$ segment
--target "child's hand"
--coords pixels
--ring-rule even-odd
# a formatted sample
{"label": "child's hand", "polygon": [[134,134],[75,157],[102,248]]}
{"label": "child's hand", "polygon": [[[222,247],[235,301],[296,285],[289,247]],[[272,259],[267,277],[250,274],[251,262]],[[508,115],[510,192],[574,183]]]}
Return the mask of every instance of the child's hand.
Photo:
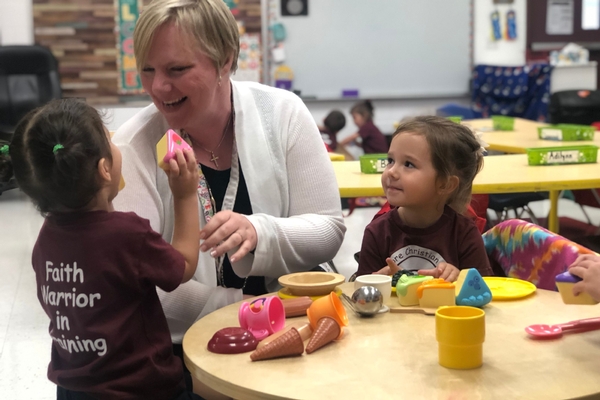
{"label": "child's hand", "polygon": [[595,255],[588,254],[579,256],[569,267],[568,272],[583,279],[579,282],[578,282],[573,285],[573,294],[577,296],[579,294],[586,291],[594,300],[600,302],[600,257]]}
{"label": "child's hand", "polygon": [[394,263],[394,262],[391,258],[387,258],[386,260],[387,266],[386,266],[379,270],[373,273],[374,274],[389,275],[393,275],[401,269]]}
{"label": "child's hand", "polygon": [[419,270],[417,274],[427,276],[432,276],[435,278],[440,278],[445,280],[449,282],[453,282],[457,280],[460,272],[458,268],[457,268],[451,264],[444,262],[438,264],[436,268],[432,269]]}
{"label": "child's hand", "polygon": [[197,163],[194,154],[192,150],[186,149],[183,154],[181,150],[175,150],[175,157],[169,161],[169,168],[165,172],[167,173],[169,181],[169,185],[173,194],[174,198],[181,199],[192,195],[196,196],[199,178]]}

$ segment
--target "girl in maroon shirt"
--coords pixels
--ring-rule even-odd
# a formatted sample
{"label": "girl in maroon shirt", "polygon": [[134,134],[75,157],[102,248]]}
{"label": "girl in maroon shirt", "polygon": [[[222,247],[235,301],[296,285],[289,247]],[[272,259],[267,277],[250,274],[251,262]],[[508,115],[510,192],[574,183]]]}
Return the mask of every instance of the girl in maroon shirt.
{"label": "girl in maroon shirt", "polygon": [[474,134],[466,127],[443,118],[430,116],[416,118],[400,125],[394,134],[388,154],[388,164],[382,175],[382,185],[389,203],[395,208],[371,222],[366,228],[360,254],[357,275],[373,273],[389,274],[397,271],[398,267],[449,281],[456,281],[460,269],[475,268],[483,275],[493,275],[481,235],[471,219],[462,215],[470,201],[473,180],[483,166],[483,151]]}
{"label": "girl in maroon shirt", "polygon": [[362,140],[362,147],[365,154],[378,153],[386,153],[388,149],[387,141],[385,137],[373,122],[374,110],[371,101],[365,100],[354,105],[351,110],[351,114],[355,123],[359,129],[357,132],[347,137],[338,144],[344,146],[354,141],[360,137]]}
{"label": "girl in maroon shirt", "polygon": [[193,151],[177,152],[168,167],[169,185],[173,193],[175,221],[172,245],[151,229],[149,222],[135,214],[114,211],[112,202],[119,192],[121,180],[121,152],[112,142],[98,112],[84,102],[72,98],[55,100],[25,116],[17,126],[10,145],[0,148],[0,160],[3,166],[12,170],[21,190],[27,194],[45,218],[32,253],[32,263],[36,276],[39,302],[50,319],[49,332],[52,339],[48,378],[57,385],[57,400],[117,399],[138,400],[200,399],[185,388],[182,362],[174,356],[169,329],[155,287],[171,291],[194,275],[199,249],[199,236],[197,194],[198,172]]}

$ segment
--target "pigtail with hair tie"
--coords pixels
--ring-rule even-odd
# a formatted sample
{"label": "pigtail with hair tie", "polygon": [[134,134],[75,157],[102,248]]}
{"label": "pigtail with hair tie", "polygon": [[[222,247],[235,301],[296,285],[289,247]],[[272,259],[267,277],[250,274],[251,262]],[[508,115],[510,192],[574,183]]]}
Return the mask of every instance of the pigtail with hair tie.
{"label": "pigtail with hair tie", "polygon": [[54,154],[56,154],[58,150],[63,149],[64,149],[64,146],[61,144],[56,144],[53,148],[53,150],[52,150]]}
{"label": "pigtail with hair tie", "polygon": [[483,156],[487,154],[488,152],[486,148],[489,147],[489,144],[485,142],[482,138],[483,134],[483,132],[479,132],[469,126],[467,126],[475,138],[478,144],[479,144],[479,148],[473,149],[473,151],[477,151],[478,152]]}

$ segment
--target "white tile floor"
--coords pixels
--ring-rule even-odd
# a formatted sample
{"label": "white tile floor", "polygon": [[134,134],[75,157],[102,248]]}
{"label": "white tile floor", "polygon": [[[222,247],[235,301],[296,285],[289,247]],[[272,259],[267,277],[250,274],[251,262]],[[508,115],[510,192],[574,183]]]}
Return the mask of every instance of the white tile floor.
{"label": "white tile floor", "polygon": [[[42,218],[19,190],[12,190],[0,195],[0,399],[34,399],[43,400],[55,398],[55,386],[46,379],[46,370],[50,355],[50,342],[47,331],[48,321],[37,300],[34,274],[30,265],[31,250],[42,222]],[[334,260],[339,272],[348,277],[355,271],[357,266],[352,255],[360,249],[364,229],[376,212],[377,208],[363,208],[357,210],[345,220],[348,229],[341,250]],[[583,214],[577,205],[568,200],[561,200],[559,205],[560,215],[585,220]],[[548,213],[548,201],[531,203],[535,213],[540,217]],[[587,209],[595,224],[600,222],[600,209]]]}

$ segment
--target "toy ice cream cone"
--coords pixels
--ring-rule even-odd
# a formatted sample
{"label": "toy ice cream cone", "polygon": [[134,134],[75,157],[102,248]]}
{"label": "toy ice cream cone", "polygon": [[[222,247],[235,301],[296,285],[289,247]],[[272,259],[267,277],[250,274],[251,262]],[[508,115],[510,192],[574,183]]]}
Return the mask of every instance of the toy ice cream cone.
{"label": "toy ice cream cone", "polygon": [[317,327],[308,344],[306,350],[307,354],[310,354],[315,351],[324,346],[335,339],[340,335],[341,328],[337,322],[333,319],[329,317],[323,317],[317,322]]}
{"label": "toy ice cream cone", "polygon": [[303,340],[299,332],[295,328],[291,328],[288,332],[278,338],[270,343],[253,352],[250,356],[252,361],[256,361],[295,355],[301,355],[304,351],[304,347]]}

